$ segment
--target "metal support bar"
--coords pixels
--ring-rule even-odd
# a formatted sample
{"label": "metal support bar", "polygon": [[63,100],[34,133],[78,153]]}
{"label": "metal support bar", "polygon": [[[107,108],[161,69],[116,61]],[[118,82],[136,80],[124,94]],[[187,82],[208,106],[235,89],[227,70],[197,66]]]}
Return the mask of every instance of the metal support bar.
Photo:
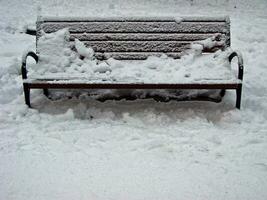
{"label": "metal support bar", "polygon": [[[22,64],[21,69],[22,77],[23,81],[25,79],[27,79],[27,70],[26,65],[27,57],[30,56],[34,58],[37,64],[38,60],[38,56],[33,52],[31,51],[23,55],[22,60]],[[25,98],[25,103],[30,107],[31,107],[30,102],[30,88],[28,84],[27,83],[23,83],[24,94]]]}
{"label": "metal support bar", "polygon": [[30,56],[35,59],[36,63],[38,62],[38,56],[32,51],[31,51],[27,53],[22,56],[22,64],[21,68],[22,76],[23,79],[27,79],[27,72],[26,65],[27,57]]}
{"label": "metal support bar", "polygon": [[[243,79],[244,66],[243,63],[243,58],[241,54],[242,53],[236,52],[232,52],[229,57],[229,62],[231,62],[234,57],[237,57],[238,61],[238,79],[242,81]],[[240,109],[241,107],[241,103],[242,87],[242,83],[241,83],[236,90],[236,108]]]}
{"label": "metal support bar", "polygon": [[220,96],[223,97],[225,96],[226,90],[224,89],[223,88],[220,92]]}
{"label": "metal support bar", "polygon": [[237,90],[236,88],[236,108],[240,109],[241,107],[241,100],[242,90],[242,86],[241,84]]}
{"label": "metal support bar", "polygon": [[29,107],[31,108],[30,99],[30,87],[29,89],[28,84],[24,83],[23,85],[25,100],[25,102],[28,106]]}
{"label": "metal support bar", "polygon": [[47,98],[49,96],[49,92],[47,88],[46,88],[44,90],[43,88],[43,93]]}
{"label": "metal support bar", "polygon": [[234,57],[237,57],[238,61],[238,79],[243,80],[243,73],[244,69],[243,60],[242,54],[239,52],[233,51],[235,52],[232,52],[229,56],[229,62],[231,62]]}

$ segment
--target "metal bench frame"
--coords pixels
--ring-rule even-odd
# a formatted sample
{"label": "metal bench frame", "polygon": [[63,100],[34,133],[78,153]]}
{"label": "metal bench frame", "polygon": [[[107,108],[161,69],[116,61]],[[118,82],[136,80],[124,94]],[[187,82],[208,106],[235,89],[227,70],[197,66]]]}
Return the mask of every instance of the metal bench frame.
{"label": "metal bench frame", "polygon": [[[33,82],[27,82],[27,73],[26,62],[28,57],[33,57],[37,64],[39,59],[37,54],[32,51],[30,51],[23,57],[21,70],[22,74],[23,84],[25,99],[25,103],[31,108],[30,99],[30,89],[43,89],[44,95],[49,96],[48,89],[219,89],[221,90],[220,94],[223,98],[226,89],[236,90],[236,108],[240,109],[241,105],[242,84],[244,67],[243,64],[243,59],[241,54],[237,52],[233,52],[229,57],[229,62],[231,62],[234,57],[237,57],[238,63],[238,74],[237,78],[241,81],[238,83],[228,83],[224,84],[220,83],[216,84],[212,83],[198,84],[193,83],[191,84],[180,84],[178,80],[176,84],[171,84],[167,83],[161,84],[152,83],[148,84],[140,83],[96,83],[92,84],[84,83],[52,83],[47,81]],[[227,17],[222,20],[226,20],[227,24],[227,29],[226,33],[227,39],[224,47],[218,47],[222,49],[230,46],[230,21]],[[222,21],[221,18],[191,18],[187,18],[188,22],[193,22],[195,23],[204,21],[205,22],[212,21],[214,24],[214,20],[218,19]],[[141,19],[136,20],[136,19],[115,19],[116,22],[127,22],[145,20],[149,22],[155,20],[147,18]],[[36,39],[38,42],[38,38],[40,35],[41,26],[44,20],[37,20],[37,28]],[[122,57],[118,57],[118,59],[126,59],[128,55],[128,60],[132,56],[127,51],[122,53]],[[113,19],[97,19],[93,22],[113,22]],[[199,97],[201,98],[189,99],[185,100],[199,100],[216,101],[209,98]],[[101,48],[98,54],[99,59],[105,59],[101,53],[104,53]],[[62,24],[67,20],[65,20],[56,19],[56,23]],[[163,22],[171,19],[164,19],[158,20],[157,21]],[[151,32],[153,35],[153,31],[157,32],[159,26],[154,26],[157,28]],[[84,19],[76,19],[75,23],[76,22],[84,21]],[[213,52],[217,49],[213,50],[208,49],[207,52]],[[132,59],[144,59],[144,56],[141,57]],[[175,56],[179,56],[178,52],[174,52]],[[101,29],[98,33],[100,35],[102,34]],[[98,50],[98,46],[96,46],[94,50]],[[38,52],[37,42],[36,44],[37,52]],[[102,30],[105,32],[108,28]],[[50,21],[54,22],[54,19],[50,20]],[[197,30],[201,31],[201,27]],[[123,34],[127,36],[127,32]],[[185,33],[188,30],[184,30]]]}

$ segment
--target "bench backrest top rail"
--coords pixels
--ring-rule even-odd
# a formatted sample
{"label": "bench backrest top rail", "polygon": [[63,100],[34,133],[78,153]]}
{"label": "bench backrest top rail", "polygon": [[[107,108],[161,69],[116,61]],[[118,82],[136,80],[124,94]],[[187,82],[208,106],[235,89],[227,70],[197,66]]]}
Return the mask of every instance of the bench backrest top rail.
{"label": "bench backrest top rail", "polygon": [[84,42],[87,46],[91,46],[99,59],[105,59],[109,57],[113,57],[116,59],[144,59],[151,55],[159,55],[164,53],[175,58],[179,58],[182,52],[190,48],[191,43],[196,41],[203,40],[218,34],[222,35],[225,42],[223,46],[218,46],[217,48],[206,50],[206,52],[210,52],[230,46],[230,22],[229,17],[225,16],[221,17],[194,17],[121,17],[101,18],[57,17],[38,17],[37,24],[37,53],[38,51],[38,39],[41,35],[41,32],[50,33],[57,31],[64,28],[68,28],[71,35],[71,40],[78,39]]}
{"label": "bench backrest top rail", "polygon": [[88,21],[101,21],[105,22],[112,21],[121,21],[119,22],[126,21],[175,21],[173,20],[180,21],[205,21],[209,22],[213,21],[218,22],[218,21],[225,22],[230,22],[230,20],[229,16],[175,16],[177,17],[169,16],[137,16],[117,17],[76,17],[50,16],[38,16],[37,21],[51,21],[49,22],[57,21],[69,21],[67,22],[75,21],[79,22]]}

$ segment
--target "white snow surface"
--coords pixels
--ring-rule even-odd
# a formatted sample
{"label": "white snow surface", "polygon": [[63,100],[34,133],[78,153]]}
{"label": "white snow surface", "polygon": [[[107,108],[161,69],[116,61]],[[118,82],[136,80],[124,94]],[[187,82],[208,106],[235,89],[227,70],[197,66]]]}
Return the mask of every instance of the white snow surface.
{"label": "white snow surface", "polygon": [[[267,65],[266,61],[267,49],[267,4],[265,0],[208,0],[199,1],[169,0],[165,1],[117,0],[100,1],[38,0],[12,1],[0,1],[0,61],[0,199],[32,200],[41,199],[130,199],[134,200],[147,199],[198,199],[263,200],[267,199],[267,86]],[[29,109],[24,103],[20,68],[21,64],[21,56],[26,49],[35,49],[35,37],[23,33],[26,24],[33,24],[40,12],[51,15],[68,15],[79,16],[84,14],[113,16],[140,15],[189,15],[193,14],[230,15],[231,21],[231,36],[232,48],[243,52],[245,69],[241,111],[235,108],[235,91],[228,91],[222,102],[218,104],[207,102],[177,102],[161,103],[150,100],[97,102],[85,95],[68,99],[66,95],[55,101],[50,101],[38,89],[31,92],[33,109]],[[232,66],[233,70],[237,68],[236,59]],[[33,66],[34,61],[29,58],[28,63]]]}

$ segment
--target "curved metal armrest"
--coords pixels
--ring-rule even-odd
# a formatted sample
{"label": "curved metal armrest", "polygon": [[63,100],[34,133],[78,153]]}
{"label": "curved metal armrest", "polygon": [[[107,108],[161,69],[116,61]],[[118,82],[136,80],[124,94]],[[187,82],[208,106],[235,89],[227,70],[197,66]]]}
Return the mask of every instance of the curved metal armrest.
{"label": "curved metal armrest", "polygon": [[33,51],[31,51],[22,56],[22,64],[21,68],[22,76],[23,79],[27,79],[27,75],[26,62],[28,56],[30,56],[35,59],[36,63],[37,63],[39,58],[38,57]]}
{"label": "curved metal armrest", "polygon": [[243,73],[244,69],[243,60],[242,54],[239,52],[236,51],[232,52],[229,56],[229,62],[231,62],[234,57],[237,57],[238,61],[238,79],[243,80]]}

